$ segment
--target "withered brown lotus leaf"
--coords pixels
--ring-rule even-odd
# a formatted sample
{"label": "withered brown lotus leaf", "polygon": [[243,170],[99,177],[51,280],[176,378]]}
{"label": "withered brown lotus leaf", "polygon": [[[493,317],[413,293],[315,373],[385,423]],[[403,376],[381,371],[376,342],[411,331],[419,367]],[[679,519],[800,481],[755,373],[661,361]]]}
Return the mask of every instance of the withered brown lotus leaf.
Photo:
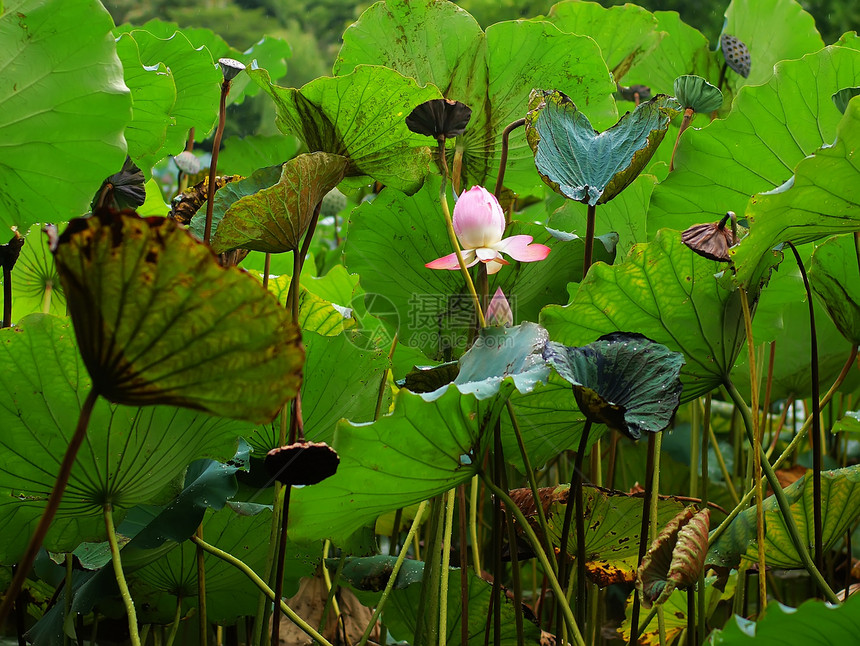
{"label": "withered brown lotus leaf", "polygon": [[441,136],[452,137],[463,134],[471,117],[471,109],[461,102],[445,99],[432,99],[417,106],[405,119],[407,127],[413,132],[423,135],[430,136],[437,139]]}
{"label": "withered brown lotus leaf", "polygon": [[316,484],[335,474],[339,465],[340,460],[336,451],[324,442],[318,443],[302,440],[286,446],[275,448],[268,452],[264,461],[266,468],[272,476],[284,485],[311,485]]}

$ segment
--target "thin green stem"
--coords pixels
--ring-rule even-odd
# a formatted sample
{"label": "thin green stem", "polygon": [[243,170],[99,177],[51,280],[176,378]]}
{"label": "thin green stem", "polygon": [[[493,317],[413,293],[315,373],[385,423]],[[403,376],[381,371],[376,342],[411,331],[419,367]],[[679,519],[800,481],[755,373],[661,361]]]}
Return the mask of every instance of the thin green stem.
{"label": "thin green stem", "polygon": [[[654,475],[656,452],[656,434],[648,433],[648,448],[646,464],[645,487],[645,494],[643,500],[643,508],[640,529],[640,540],[637,564],[637,569],[647,552],[650,514],[649,514],[652,492],[652,486]],[[640,602],[638,589],[634,589],[634,595],[631,619],[631,632],[629,645],[633,646],[638,643],[639,627]]]}
{"label": "thin green stem", "polygon": [[[231,554],[203,541],[196,536],[192,536],[190,540],[214,556],[234,566],[242,572],[272,601],[276,601],[275,593],[248,565]],[[294,612],[281,599],[279,605],[282,612],[306,634],[317,641],[323,646],[331,646],[333,645]]]}
{"label": "thin green stem", "polygon": [[516,120],[504,128],[502,135],[502,142],[500,158],[500,166],[494,190],[494,194],[499,200],[503,185],[509,147],[509,137],[512,131],[526,124],[525,119],[521,118]]}
{"label": "thin green stem", "polygon": [[379,387],[377,395],[377,399],[374,416],[374,421],[378,420],[381,414],[384,397],[388,384],[388,378],[393,358],[398,342],[398,334],[395,333],[388,356],[388,363],[382,373]]}
{"label": "thin green stem", "polygon": [[[276,599],[281,599],[283,588],[283,581],[286,553],[286,547],[288,531],[289,511],[289,507],[292,485],[285,485],[284,493],[281,510],[281,526],[279,538],[279,544],[276,563],[276,574],[274,591]],[[276,602],[272,617],[271,645],[278,645],[280,642],[280,606]]]}
{"label": "thin green stem", "polygon": [[453,530],[453,515],[455,503],[455,489],[450,489],[445,495],[445,525],[443,541],[440,593],[440,599],[439,646],[446,646],[447,634],[447,626],[448,594],[450,567],[450,559]]}
{"label": "thin green stem", "polygon": [[[515,626],[517,634],[517,646],[523,646],[524,635],[523,628],[522,580],[518,554],[516,533],[512,514],[506,513],[505,517],[511,563],[511,568],[514,598],[515,616]],[[510,490],[504,458],[501,452],[500,424],[498,422],[496,427],[499,432],[500,455],[499,455],[501,487],[504,491]]]}
{"label": "thin green stem", "polygon": [[460,619],[461,631],[461,642],[462,646],[467,645],[469,640],[469,632],[468,627],[469,617],[468,606],[469,594],[467,553],[468,555],[467,538],[467,528],[465,484],[460,484],[457,489],[458,497],[459,529],[460,580],[461,590],[460,605],[461,603],[461,615]]}
{"label": "thin green stem", "polygon": [[[73,588],[73,553],[66,553],[65,556],[64,611],[64,621],[68,622],[70,618],[72,602]],[[69,636],[64,632],[63,638],[64,646],[68,646],[69,642]]]}
{"label": "thin green stem", "polygon": [[595,234],[596,220],[596,205],[588,204],[587,209],[587,217],[586,230],[585,245],[582,276],[584,280],[590,267],[593,263],[593,250]]}
{"label": "thin green stem", "polygon": [[114,572],[123,603],[126,608],[130,639],[132,646],[140,646],[141,642],[138,630],[137,618],[134,603],[129,592],[122,568],[121,559],[112,514],[112,508],[110,503],[106,503],[103,507],[103,515],[107,534],[107,538],[111,553]]}
{"label": "thin green stem", "polygon": [[681,125],[671,154],[669,170],[671,173],[674,169],[674,160],[679,144],[681,136],[683,133],[690,125],[694,115],[694,110],[691,108],[686,108],[683,116]]}
{"label": "thin green stem", "polygon": [[476,474],[472,479],[470,493],[469,518],[469,527],[473,561],[473,566],[478,577],[482,577],[482,571],[480,553],[480,545],[478,540],[477,523],[478,500],[479,476]]}
{"label": "thin green stem", "polygon": [[178,595],[175,614],[165,645],[166,646],[172,646],[178,631],[181,615],[182,597]]}
{"label": "thin green stem", "polygon": [[214,198],[217,173],[217,161],[225,124],[226,112],[226,99],[230,89],[231,82],[225,79],[221,85],[221,89],[218,124],[213,141],[213,146],[208,179],[206,217],[204,231],[204,243],[208,245],[211,237],[214,203]]}
{"label": "thin green stem", "polygon": [[[791,513],[790,504],[787,499],[780,483],[762,450],[762,466],[766,478],[772,489],[787,529],[793,544],[804,566],[816,584],[830,602],[838,605],[840,601],[828,584],[812,560],[804,542],[801,538],[795,521]],[[741,413],[748,440],[751,446],[755,446],[753,431],[752,415],[744,400],[732,382],[727,378],[724,383],[730,396]],[[764,546],[760,544],[758,549],[763,550]]]}
{"label": "thin green stem", "polygon": [[[204,646],[208,643],[208,628],[206,598],[206,584],[204,554],[203,550],[198,547],[196,551],[197,585],[198,589],[198,625],[200,637],[200,642]],[[203,540],[203,528],[201,523],[196,530],[196,535]]]}

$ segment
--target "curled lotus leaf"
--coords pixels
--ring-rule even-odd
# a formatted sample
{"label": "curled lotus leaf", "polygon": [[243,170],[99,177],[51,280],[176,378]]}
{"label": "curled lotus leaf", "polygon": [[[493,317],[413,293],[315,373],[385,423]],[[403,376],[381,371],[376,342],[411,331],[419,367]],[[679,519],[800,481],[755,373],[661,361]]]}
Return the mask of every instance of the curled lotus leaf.
{"label": "curled lotus leaf", "polygon": [[684,75],[677,78],[674,83],[674,90],[675,96],[683,108],[691,108],[694,112],[707,113],[719,109],[723,102],[722,92],[716,87],[700,76],[692,75]]}
{"label": "curled lotus leaf", "polygon": [[597,341],[582,347],[570,347],[550,341],[544,349],[544,357],[564,379],[571,383],[578,404],[583,413],[594,423],[603,423],[633,439],[639,439],[643,432],[660,432],[668,426],[680,403],[681,390],[680,371],[685,362],[682,355],[639,334],[616,332],[601,336]]}
{"label": "curled lotus leaf", "polygon": [[432,99],[419,105],[407,116],[405,121],[408,128],[413,132],[438,139],[440,136],[449,137],[455,137],[464,133],[472,114],[471,108],[461,102],[447,99]]}
{"label": "curled lotus leaf", "polygon": [[270,421],[299,387],[303,359],[299,332],[284,309],[254,278],[237,268],[223,269],[211,251],[168,218],[141,218],[131,211],[119,212],[103,209],[88,217],[75,219],[54,242],[52,248],[82,357],[98,394],[115,403],[135,406],[169,404],[259,423]]}
{"label": "curled lotus leaf", "polygon": [[683,510],[662,529],[644,557],[637,573],[636,585],[642,596],[642,603],[645,608],[650,608],[653,604],[660,605],[665,602],[676,588],[686,589],[695,583],[704,567],[706,557],[708,550],[709,510],[696,511],[695,507],[689,506]]}

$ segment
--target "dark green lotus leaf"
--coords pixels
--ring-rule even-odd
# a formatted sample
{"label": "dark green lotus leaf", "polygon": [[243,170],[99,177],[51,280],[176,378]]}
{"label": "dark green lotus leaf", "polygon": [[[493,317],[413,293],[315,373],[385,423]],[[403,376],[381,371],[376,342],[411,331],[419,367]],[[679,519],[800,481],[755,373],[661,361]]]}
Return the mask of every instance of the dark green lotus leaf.
{"label": "dark green lotus leaf", "polygon": [[856,433],[860,432],[860,411],[846,411],[844,415],[835,422],[832,431],[833,433],[842,432]]}
{"label": "dark green lotus leaf", "polygon": [[591,344],[581,347],[569,347],[552,342],[546,344],[544,356],[563,378],[571,383],[580,409],[593,423],[602,423],[634,439],[639,439],[643,432],[659,433],[668,426],[680,403],[681,390],[680,371],[685,362],[682,355],[639,334],[617,332],[605,335]]}
{"label": "dark green lotus leaf", "polygon": [[815,250],[809,270],[809,279],[814,291],[824,304],[830,316],[844,337],[854,345],[860,345],[860,277],[858,277],[857,254],[854,235],[842,235],[829,239]]}
{"label": "dark green lotus leaf", "polygon": [[[341,575],[342,580],[348,581],[350,586],[363,593],[381,593],[391,576],[397,558],[393,556],[377,555],[368,557],[350,557],[346,559]],[[411,559],[404,560],[393,585],[393,589],[401,590],[412,584],[423,580],[424,562]],[[338,560],[333,560],[335,566]]]}
{"label": "dark green lotus leaf", "polygon": [[834,104],[841,113],[844,114],[851,99],[860,94],[860,87],[848,87],[840,90],[831,96]]}
{"label": "dark green lotus leaf", "polygon": [[218,172],[224,174],[237,174],[247,178],[258,169],[276,163],[279,167],[285,162],[294,157],[299,150],[301,144],[295,137],[276,134],[277,135],[254,135],[242,138],[232,137],[225,139],[218,158]]}
{"label": "dark green lotus leaf", "polygon": [[298,332],[284,309],[253,278],[237,268],[221,268],[212,252],[168,219],[114,213],[102,210],[90,217],[73,220],[55,243],[54,253],[81,352],[96,391],[109,400],[129,405],[171,404],[261,423],[271,420],[298,388],[303,357]]}
{"label": "dark green lotus leaf", "polygon": [[[36,313],[25,318],[18,327],[0,331],[0,359],[5,366],[17,366],[15,370],[0,372],[0,425],[4,430],[0,443],[0,490],[4,491],[0,508],[4,519],[4,539],[0,545],[0,562],[11,563],[20,557],[43,510],[90,383],[68,320]],[[53,551],[69,551],[82,541],[103,539],[104,524],[101,512],[104,501],[112,502],[118,522],[132,505],[164,502],[175,494],[177,481],[190,461],[201,456],[230,457],[243,424],[191,411],[161,406],[142,408],[116,407],[100,399],[94,410],[84,444],[71,473],[70,481],[44,546]]]}
{"label": "dark green lotus leaf", "polygon": [[821,239],[827,236],[860,230],[860,172],[855,159],[860,140],[860,99],[854,99],[850,103],[837,129],[836,140],[833,144],[824,146],[798,164],[793,177],[778,189],[753,197],[746,214],[750,224],[750,234],[731,250],[737,271],[735,279],[740,284],[752,284],[762,273],[762,267],[773,262],[772,248],[790,239],[796,245]]}
{"label": "dark green lotus leaf", "polygon": [[248,74],[274,100],[277,114],[276,123],[282,133],[296,135],[304,141],[310,152],[325,152],[346,157],[350,161],[345,176],[352,177],[370,176],[386,185],[412,194],[419,189],[429,169],[430,154],[424,138],[410,133],[403,119],[417,105],[431,99],[440,98],[438,90],[432,87],[420,87],[412,80],[391,69],[361,65],[345,76],[318,78],[299,89],[281,87],[272,83],[268,72],[263,69],[249,69]]}
{"label": "dark green lotus leaf", "polygon": [[239,248],[271,253],[279,253],[298,250],[317,206],[325,195],[343,179],[350,161],[345,157],[321,152],[300,155],[284,164],[280,178],[277,183],[238,200],[228,207],[212,240],[212,248],[217,253]]}
{"label": "dark green lotus leaf", "polygon": [[551,305],[543,309],[540,322],[549,332],[550,338],[569,346],[585,345],[598,336],[618,330],[635,330],[673,350],[683,352],[686,364],[681,371],[684,402],[707,393],[725,381],[745,340],[738,292],[722,287],[714,276],[725,266],[698,256],[682,244],[679,231],[662,230],[652,242],[635,246],[623,263],[615,266],[593,265],[568,306]]}
{"label": "dark green lotus leaf", "polygon": [[860,68],[860,52],[840,47],[829,47],[803,58],[779,63],[773,76],[766,84],[743,88],[738,94],[727,117],[713,122],[701,129],[689,129],[681,139],[675,159],[675,170],[655,189],[648,217],[649,232],[655,232],[660,228],[669,227],[682,230],[694,224],[719,220],[729,209],[742,217],[752,195],[779,187],[792,176],[798,163],[823,145],[833,143],[841,116],[829,97],[833,92],[855,82]]}
{"label": "dark green lotus leaf", "polygon": [[620,82],[630,68],[653,51],[665,34],[660,33],[657,18],[645,9],[630,3],[619,6],[604,7],[595,2],[582,2],[578,0],[566,0],[553,6],[546,18],[564,32],[589,36],[597,42],[601,49],[602,55],[616,82]]}
{"label": "dark green lotus leaf", "polygon": [[[253,171],[251,175],[237,181],[232,181],[216,189],[215,196],[213,200],[213,210],[211,235],[217,234],[217,229],[227,210],[236,202],[242,198],[274,185],[278,182],[283,171],[282,164],[270,166],[263,166]],[[207,205],[205,200],[192,218],[188,226],[191,233],[199,240],[203,240],[205,233],[205,229]]]}
{"label": "dark green lotus leaf", "polygon": [[559,193],[571,199],[594,205],[608,202],[634,180],[648,162],[665,135],[670,120],[677,108],[676,100],[662,95],[640,105],[631,113],[625,114],[615,126],[601,133],[593,129],[587,116],[577,108],[570,97],[558,91],[534,90],[530,98],[526,126],[528,140],[535,155],[535,163],[544,181]]}
{"label": "dark green lotus leaf", "polygon": [[720,108],[723,102],[722,94],[720,90],[700,76],[692,75],[684,75],[677,78],[674,83],[674,94],[683,108],[689,108],[696,112],[708,113]]}
{"label": "dark green lotus leaf", "polygon": [[25,241],[11,275],[13,300],[12,321],[19,321],[28,314],[39,312],[64,315],[66,311],[65,298],[56,269],[53,256],[50,252],[48,236],[44,234],[39,225],[33,225],[25,237]]}
{"label": "dark green lotus leaf", "polygon": [[[855,466],[826,471],[821,473],[821,508],[824,549],[829,550],[844,541],[845,533],[860,517],[860,466]],[[742,511],[734,520],[716,542],[711,544],[707,560],[709,564],[728,565],[735,568],[741,561],[756,562],[758,553],[755,507]],[[786,569],[803,567],[774,496],[770,495],[763,503],[765,523],[767,527],[764,550],[767,565],[775,568]],[[814,544],[813,514],[814,496],[811,470],[784,490],[790,505],[791,512],[801,537],[807,546]]]}
{"label": "dark green lotus leaf", "polygon": [[734,614],[722,630],[715,630],[710,637],[714,646],[763,646],[800,643],[810,646],[830,646],[834,644],[851,643],[860,632],[860,595],[853,594],[841,605],[835,606],[816,599],[807,600],[795,609],[777,603],[769,604],[762,618],[756,622]]}
{"label": "dark green lotus leaf", "polygon": [[24,231],[37,221],[63,222],[84,212],[102,181],[122,165],[127,151],[123,131],[131,118],[131,97],[123,82],[122,67],[116,56],[116,45],[110,33],[113,20],[98,0],[58,3],[48,0],[7,0],[0,16],[0,58],[3,62],[3,79],[0,91],[0,139],[4,143],[0,164],[0,225],[4,229],[15,225]]}

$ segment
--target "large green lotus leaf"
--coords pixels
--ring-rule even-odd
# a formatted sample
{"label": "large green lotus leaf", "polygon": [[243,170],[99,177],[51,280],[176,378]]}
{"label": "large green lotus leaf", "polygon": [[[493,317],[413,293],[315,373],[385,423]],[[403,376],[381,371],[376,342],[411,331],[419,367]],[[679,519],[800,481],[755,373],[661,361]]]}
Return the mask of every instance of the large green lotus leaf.
{"label": "large green lotus leaf", "polygon": [[[141,610],[141,622],[169,622],[176,610],[176,597],[182,597],[183,614],[197,606],[197,578],[196,545],[190,541],[185,541],[160,559],[128,575],[130,590]],[[261,574],[266,568],[272,512],[269,506],[241,504],[236,510],[229,503],[221,511],[207,513],[202,524],[202,534],[206,542],[235,555],[256,572]],[[231,625],[240,616],[252,616],[257,612],[260,590],[244,573],[225,561],[206,553],[203,560],[206,573],[206,602],[207,616],[211,621]],[[288,542],[284,572],[284,596],[291,597],[298,591],[300,577],[312,576],[317,560],[310,551]],[[169,603],[158,603],[168,594]]]}
{"label": "large green lotus leaf", "polygon": [[[419,348],[432,358],[448,360],[465,349],[474,326],[474,305],[458,272],[426,269],[425,263],[452,252],[438,200],[439,178],[430,176],[421,191],[409,199],[394,191],[384,191],[371,203],[363,203],[352,214],[344,252],[347,269],[361,276],[361,284],[368,295],[369,311],[399,331],[399,343]],[[540,308],[548,302],[565,302],[568,283],[581,278],[584,244],[581,239],[561,233],[553,233],[537,225],[513,223],[506,234],[531,234],[536,242],[548,245],[552,250],[545,261],[530,263],[512,263],[495,274],[490,284],[492,292],[500,286],[512,305],[516,322],[536,319]],[[612,259],[603,244],[595,244],[595,258],[605,260]]]}
{"label": "large green lotus leaf", "polygon": [[648,217],[649,231],[664,227],[684,229],[693,224],[719,220],[729,209],[742,216],[751,195],[776,188],[789,179],[798,163],[824,144],[832,144],[841,115],[829,97],[839,88],[855,83],[860,75],[860,52],[833,46],[801,59],[779,63],[774,76],[764,85],[744,88],[739,93],[727,118],[719,120],[700,130],[690,129],[683,134],[675,159],[675,170],[655,189]]}
{"label": "large green lotus leaf", "polygon": [[815,26],[815,19],[802,8],[801,4],[793,0],[732,0],[725,13],[725,22],[723,33],[735,36],[747,46],[751,59],[750,75],[746,78],[727,71],[727,80],[730,86],[738,88],[744,85],[758,85],[768,80],[773,73],[773,67],[780,61],[800,58],[806,54],[816,52],[825,46]]}
{"label": "large green lotus leaf", "polygon": [[843,336],[854,345],[860,345],[860,280],[857,269],[857,250],[855,236],[843,235],[830,238],[815,250],[809,270],[809,278],[812,288],[826,308],[831,318]]}
{"label": "large green lotus leaf", "polygon": [[634,330],[685,355],[686,365],[681,369],[682,402],[704,395],[722,383],[728,375],[743,344],[744,334],[739,294],[722,287],[714,276],[726,266],[696,255],[682,244],[678,231],[662,230],[650,244],[636,245],[622,265],[610,266],[600,263],[593,265],[568,306],[550,305],[542,311],[541,321],[553,340],[572,346],[585,345],[601,335],[620,330]]}
{"label": "large green lotus leaf", "polygon": [[[849,467],[821,472],[821,498],[820,496],[824,550],[829,550],[844,540],[846,532],[860,516],[860,466]],[[753,562],[757,561],[758,549],[756,538],[756,508],[750,508],[738,515],[716,542],[711,544],[707,559],[708,563],[736,567],[743,559]],[[774,496],[770,495],[763,503],[764,514],[767,531],[765,537],[765,558],[768,566],[781,569],[802,568],[803,564],[794,546]],[[802,540],[808,545],[813,545],[813,513],[814,497],[811,470],[783,491],[790,504],[791,513]]]}
{"label": "large green lotus leaf", "polygon": [[117,53],[123,65],[124,79],[131,92],[133,103],[132,120],[126,128],[125,135],[128,146],[128,154],[133,160],[156,153],[164,144],[168,128],[173,120],[171,115],[176,99],[176,85],[171,71],[161,62],[147,67],[141,63],[139,50],[136,42],[130,35],[124,34],[117,41]]}
{"label": "large green lotus leaf", "polygon": [[[356,423],[368,422],[373,420],[381,380],[389,362],[385,350],[371,349],[365,345],[358,345],[346,334],[328,337],[305,331],[304,340],[306,348],[305,379],[302,385],[302,410],[305,436],[311,441],[332,443],[338,421],[344,418]],[[261,426],[246,434],[245,438],[257,452],[263,454],[279,446],[280,420],[279,416],[273,423]]]}
{"label": "large green lotus leaf", "polygon": [[[586,539],[586,566],[589,578],[602,587],[612,583],[633,582],[638,564],[638,538],[642,520],[643,497],[587,485],[584,489],[584,503]],[[550,541],[555,547],[559,546],[565,512],[568,502],[569,485],[539,489],[539,496],[546,515]],[[665,525],[684,507],[684,503],[669,497],[658,501],[658,525]],[[512,492],[515,501],[535,526],[537,518],[533,498],[529,488]],[[577,552],[575,532],[568,536],[566,548],[569,555],[575,557]]]}
{"label": "large green lotus leaf", "polygon": [[53,256],[50,252],[48,236],[43,233],[39,225],[33,225],[25,237],[25,243],[11,274],[13,302],[12,320],[19,321],[28,314],[39,312],[61,315],[66,314],[66,302],[56,269]]}
{"label": "large green lotus leaf", "polygon": [[247,72],[275,102],[278,128],[285,134],[294,134],[304,141],[310,152],[320,151],[344,156],[350,160],[347,176],[370,176],[386,185],[412,194],[419,189],[429,169],[429,150],[421,139],[427,139],[413,134],[406,127],[405,118],[415,106],[431,99],[439,98],[439,91],[433,87],[420,87],[415,82],[388,68],[362,65],[349,74],[335,78],[323,77],[312,81],[299,89],[281,87],[272,83],[268,71],[261,69],[252,69]]}
{"label": "large green lotus leaf", "polygon": [[98,0],[57,3],[46,0],[8,0],[0,17],[0,56],[4,69],[0,95],[0,140],[4,143],[0,164],[0,226],[26,228],[38,221],[65,221],[86,211],[102,181],[122,166],[127,152],[123,132],[131,117],[131,96],[123,82],[122,66],[116,56],[116,47],[110,31],[113,24],[110,16]]}
{"label": "large green lotus leaf", "polygon": [[655,16],[643,8],[629,3],[622,6],[604,7],[595,2],[582,2],[578,0],[567,0],[553,6],[546,18],[565,32],[589,36],[597,42],[601,49],[602,55],[616,82],[620,82],[630,68],[653,51],[665,34],[659,32],[659,24]]}
{"label": "large green lotus leaf", "polygon": [[[299,314],[298,323],[303,332],[310,332],[324,336],[336,336],[355,326],[356,322],[343,307],[337,306],[314,293],[307,290],[304,286],[305,278],[303,269],[302,284],[299,299]],[[287,274],[274,279],[270,278],[268,285],[269,291],[275,295],[280,303],[286,307],[291,279]]]}
{"label": "large green lotus leaf", "polygon": [[683,22],[676,11],[658,11],[653,14],[657,21],[657,29],[666,34],[651,52],[636,61],[625,77],[624,84],[629,85],[640,84],[648,86],[655,93],[672,94],[674,81],[677,77],[687,74],[695,74],[711,80],[716,80],[719,74],[719,69],[710,50],[707,38],[699,31]]}
{"label": "large green lotus leaf", "polygon": [[302,154],[283,164],[281,177],[277,183],[238,200],[227,209],[212,240],[212,248],[217,253],[239,248],[271,253],[279,253],[298,250],[317,206],[325,195],[343,179],[350,161],[345,157],[322,152]]}
{"label": "large green lotus leaf", "polygon": [[836,140],[832,145],[826,145],[798,164],[793,177],[779,189],[753,197],[746,213],[750,226],[750,234],[731,250],[737,271],[735,279],[740,283],[752,283],[762,274],[762,267],[773,262],[772,248],[790,239],[795,245],[817,240],[827,236],[860,230],[860,170],[856,163],[856,151],[860,142],[860,99],[855,98],[850,103],[837,129]]}
{"label": "large green lotus leaf", "polygon": [[[598,237],[613,232],[617,233],[619,238],[616,248],[616,262],[623,261],[634,244],[647,241],[646,230],[646,215],[652,194],[657,182],[657,177],[647,174],[641,174],[623,191],[614,199],[595,210],[595,233]],[[587,206],[580,202],[565,200],[564,204],[549,216],[547,224],[551,228],[573,233],[585,238],[587,225]]]}
{"label": "large green lotus leaf", "polygon": [[611,128],[601,133],[593,129],[588,118],[569,97],[558,91],[535,90],[532,94],[529,104],[530,109],[526,121],[527,136],[534,153],[535,164],[544,181],[556,191],[570,199],[593,205],[609,202],[634,180],[648,162],[665,135],[676,105],[674,100],[662,95],[640,105],[631,113],[627,113]]}
{"label": "large green lotus leaf", "polygon": [[218,158],[218,173],[228,175],[237,174],[247,178],[258,169],[273,164],[282,164],[295,156],[300,147],[300,143],[294,136],[275,135],[252,135],[244,138],[234,137],[227,138],[224,142]]}
{"label": "large green lotus leaf", "polygon": [[404,389],[396,394],[393,412],[370,424],[354,424],[344,421],[338,424],[333,443],[341,459],[337,473],[318,485],[295,490],[291,496],[290,535],[298,542],[327,538],[341,544],[356,530],[374,520],[381,514],[431,498],[469,480],[476,472],[483,447],[482,428],[490,424],[498,413],[497,408],[478,405],[473,397],[462,394],[452,385],[442,397],[430,402]]}
{"label": "large green lotus leaf", "polygon": [[[68,320],[36,313],[24,319],[19,326],[0,331],[0,354],[4,366],[16,366],[15,372],[0,372],[0,425],[4,429],[0,457],[0,488],[6,492],[3,497],[4,539],[0,547],[0,562],[12,563],[20,556],[43,510],[90,383]],[[167,407],[132,408],[113,406],[100,399],[92,414],[86,439],[71,473],[70,482],[44,545],[52,551],[69,551],[85,540],[102,539],[105,531],[101,508],[106,501],[114,506],[118,519],[133,505],[163,501],[175,493],[176,480],[192,459],[207,455],[228,458],[243,425],[192,411]]]}
{"label": "large green lotus leaf", "polygon": [[808,600],[795,609],[779,603],[770,603],[762,618],[755,622],[734,614],[722,630],[716,630],[710,635],[714,646],[781,646],[792,643],[802,643],[809,646],[827,646],[851,643],[860,632],[860,594],[850,596],[842,605],[834,606],[815,599]]}
{"label": "large green lotus leaf", "polygon": [[197,139],[203,139],[213,127],[217,118],[222,76],[207,48],[196,48],[182,32],[176,32],[169,37],[161,38],[145,30],[136,29],[129,32],[129,36],[138,44],[141,62],[148,67],[162,63],[169,68],[176,86],[176,100],[170,115],[174,120],[168,128],[164,146],[140,162],[144,164],[153,163],[168,154],[176,154],[184,149],[189,130],[194,127]]}
{"label": "large green lotus leaf", "polygon": [[261,423],[271,420],[298,388],[303,357],[297,328],[289,321],[289,315],[253,278],[237,268],[222,269],[213,253],[172,221],[162,218],[143,218],[103,210],[90,217],[73,220],[56,242],[54,253],[81,352],[97,393],[113,401],[130,405],[171,404]]}
{"label": "large green lotus leaf", "polygon": [[615,332],[600,337],[597,341],[581,347],[570,347],[550,341],[544,350],[544,357],[566,381],[571,383],[582,412],[595,423],[602,423],[634,439],[639,439],[643,432],[658,433],[668,427],[680,403],[681,387],[679,374],[684,362],[683,356],[637,333]]}
{"label": "large green lotus leaf", "polygon": [[[383,613],[383,618],[394,638],[415,643],[415,634],[419,619],[417,611],[420,604],[421,584],[417,582],[402,589],[394,588]],[[476,576],[471,568],[468,572],[468,646],[484,646],[488,619],[492,612],[492,584]],[[516,625],[516,609],[511,599],[504,594],[501,609],[501,629],[499,642],[493,642],[499,646],[515,646],[520,643],[537,645],[541,640],[541,630],[533,621],[523,621],[522,643],[518,639]],[[447,643],[461,644],[461,622],[463,613],[460,583],[460,569],[450,567],[447,603],[447,623],[445,631]]]}

